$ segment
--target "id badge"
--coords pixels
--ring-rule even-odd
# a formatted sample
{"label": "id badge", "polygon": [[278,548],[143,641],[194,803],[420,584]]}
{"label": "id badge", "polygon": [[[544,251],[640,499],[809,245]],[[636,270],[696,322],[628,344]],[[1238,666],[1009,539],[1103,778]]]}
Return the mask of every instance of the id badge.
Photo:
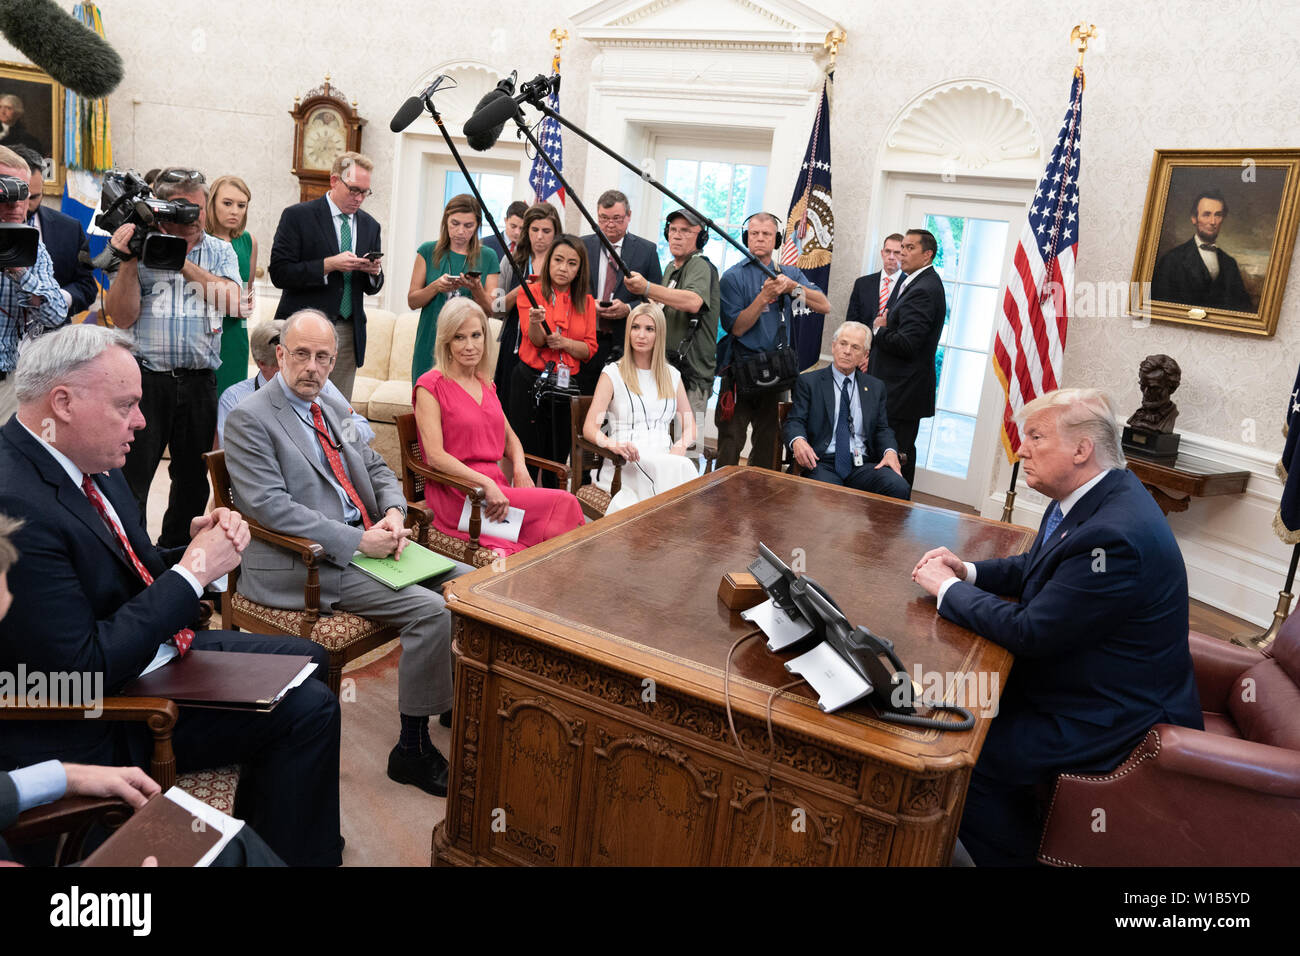
{"label": "id badge", "polygon": [[569,387],[571,372],[567,365],[560,363],[557,369],[557,386],[562,389]]}
{"label": "id badge", "polygon": [[855,453],[853,456],[853,465],[856,467],[862,467],[864,464],[864,455],[861,453]]}

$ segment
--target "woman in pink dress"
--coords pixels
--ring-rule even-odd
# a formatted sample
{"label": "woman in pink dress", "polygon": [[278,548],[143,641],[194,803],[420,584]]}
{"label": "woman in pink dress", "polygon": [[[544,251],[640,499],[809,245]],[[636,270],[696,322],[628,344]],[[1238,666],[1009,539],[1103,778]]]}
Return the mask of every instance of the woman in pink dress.
{"label": "woman in pink dress", "polygon": [[[506,520],[510,507],[522,509],[524,514],[517,543],[482,533],[480,540],[484,546],[509,555],[584,524],[580,502],[566,491],[535,488],[526,468],[521,443],[506,420],[492,380],[495,361],[495,343],[483,310],[469,298],[456,298],[447,304],[440,315],[434,349],[435,368],[420,377],[412,393],[422,453],[429,466],[483,486],[485,493],[483,517],[495,521]],[[432,510],[434,527],[446,534],[468,541],[468,533],[457,530],[466,498],[460,491],[426,481],[425,500]],[[509,460],[514,481],[509,484],[499,465],[503,457]]]}

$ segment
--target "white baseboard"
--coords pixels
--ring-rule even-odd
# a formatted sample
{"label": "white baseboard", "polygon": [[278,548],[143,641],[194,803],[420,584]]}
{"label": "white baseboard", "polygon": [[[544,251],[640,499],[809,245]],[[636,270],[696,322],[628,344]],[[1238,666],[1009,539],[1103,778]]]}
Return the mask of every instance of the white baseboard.
{"label": "white baseboard", "polygon": [[[1180,451],[1215,462],[1231,470],[1245,470],[1251,473],[1245,493],[1193,499],[1187,511],[1167,516],[1185,559],[1191,597],[1265,628],[1270,623],[1285,577],[1292,549],[1273,534],[1272,525],[1283,487],[1273,470],[1279,453],[1190,433],[1182,433]],[[1048,501],[1019,480],[1013,521],[1037,528]],[[1010,469],[1002,460],[997,479],[1001,487],[986,498],[980,514],[997,519],[1001,517]]]}

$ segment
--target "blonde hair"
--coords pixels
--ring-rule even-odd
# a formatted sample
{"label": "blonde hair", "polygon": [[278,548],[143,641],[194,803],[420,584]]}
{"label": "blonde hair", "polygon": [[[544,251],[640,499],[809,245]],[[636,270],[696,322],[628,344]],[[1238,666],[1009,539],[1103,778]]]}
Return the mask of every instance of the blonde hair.
{"label": "blonde hair", "polygon": [[474,316],[479,319],[484,335],[483,353],[475,370],[477,376],[490,382],[494,374],[497,358],[497,346],[486,315],[480,306],[468,297],[455,297],[446,303],[439,313],[434,348],[435,369],[446,376],[455,365],[451,352],[451,342],[467,317]]}
{"label": "blonde hair", "polygon": [[641,316],[648,316],[653,320],[656,333],[651,355],[651,369],[660,398],[666,400],[676,396],[665,354],[666,320],[662,307],[657,303],[645,302],[632,309],[626,320],[623,355],[618,364],[621,377],[630,391],[637,395],[641,394],[638,382],[638,371],[633,358],[630,336],[633,320]]}
{"label": "blonde hair", "polygon": [[[251,190],[241,178],[233,175],[224,175],[217,178],[210,186],[207,199],[206,218],[209,225],[216,221],[216,206],[220,190],[224,185],[230,185],[244,194],[247,203],[251,203]],[[238,225],[232,232],[230,237],[232,240],[242,235],[247,229],[248,210],[246,206],[242,219]]]}
{"label": "blonde hair", "polygon": [[1056,422],[1059,436],[1072,441],[1087,438],[1092,441],[1096,463],[1103,468],[1125,468],[1126,462],[1121,443],[1122,431],[1113,403],[1107,394],[1096,388],[1065,388],[1050,392],[1024,405],[1015,415],[1016,424],[1022,425],[1030,418],[1053,409],[1059,409]]}
{"label": "blonde hair", "polygon": [[348,168],[357,167],[373,172],[374,164],[370,158],[360,153],[352,151],[347,151],[336,157],[331,168],[331,175],[342,177]]}

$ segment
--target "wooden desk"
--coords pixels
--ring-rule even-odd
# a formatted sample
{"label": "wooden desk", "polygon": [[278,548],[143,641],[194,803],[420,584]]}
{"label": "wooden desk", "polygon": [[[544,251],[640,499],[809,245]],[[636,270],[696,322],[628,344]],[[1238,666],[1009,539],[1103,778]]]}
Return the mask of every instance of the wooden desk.
{"label": "wooden desk", "polygon": [[1250,475],[1249,470],[1229,471],[1213,461],[1180,454],[1173,463],[1159,463],[1131,455],[1126,455],[1128,467],[1150,492],[1164,514],[1186,511],[1192,498],[1242,493],[1245,489]]}
{"label": "wooden desk", "polygon": [[943,733],[881,722],[865,703],[829,716],[818,711],[811,689],[802,683],[775,701],[772,807],[766,806],[767,699],[791,677],[759,637],[735,651],[729,689],[744,761],[733,744],[724,703],[724,670],[729,648],[751,628],[721,604],[716,593],[722,573],[747,567],[762,541],[789,562],[803,548],[808,574],[830,589],[850,618],[893,640],[907,669],[995,674],[1001,688],[1011,666],[1008,652],[937,616],[933,600],[910,580],[910,570],[926,548],[944,543],[968,560],[1017,553],[1032,541],[1033,531],[757,469],[729,467],[510,559],[504,572],[485,568],[447,586],[457,656],[451,779],[446,817],[433,832],[433,862],[457,864],[764,864],[775,829],[775,862],[786,864],[945,864],[950,855],[970,773],[989,726],[984,715],[969,732]]}

